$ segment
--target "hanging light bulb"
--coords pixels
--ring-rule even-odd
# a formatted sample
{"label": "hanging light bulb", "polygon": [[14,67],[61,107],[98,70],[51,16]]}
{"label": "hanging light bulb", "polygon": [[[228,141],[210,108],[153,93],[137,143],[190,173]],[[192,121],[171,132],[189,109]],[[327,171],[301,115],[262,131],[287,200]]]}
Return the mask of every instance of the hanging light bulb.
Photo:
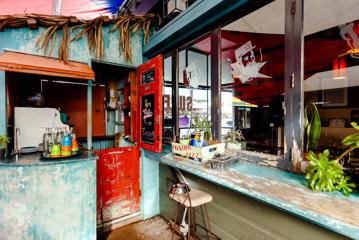
{"label": "hanging light bulb", "polygon": [[343,57],[339,57],[333,60],[333,79],[338,80],[347,78],[346,77],[346,65],[345,58]]}

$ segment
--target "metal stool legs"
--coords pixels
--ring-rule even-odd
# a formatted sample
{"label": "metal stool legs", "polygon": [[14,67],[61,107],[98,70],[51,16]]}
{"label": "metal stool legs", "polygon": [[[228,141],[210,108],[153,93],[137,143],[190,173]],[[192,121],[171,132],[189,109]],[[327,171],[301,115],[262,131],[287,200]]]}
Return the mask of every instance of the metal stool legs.
{"label": "metal stool legs", "polygon": [[[209,232],[212,233],[210,223],[208,216],[207,207],[205,203],[204,205],[202,205],[203,210],[204,208],[204,216],[205,226],[208,227]],[[211,239],[211,235],[207,232],[208,239]]]}
{"label": "metal stool legs", "polygon": [[[173,240],[176,231],[175,229],[175,225],[176,225],[178,220],[179,210],[182,207],[188,210],[184,212],[188,215],[182,218],[187,219],[188,231],[188,232],[184,238],[185,239],[197,240],[197,234],[196,213],[196,209],[194,206],[193,208],[189,207],[182,206],[180,203],[177,203],[176,211],[175,216],[174,222],[172,226],[172,235],[171,240]],[[203,213],[205,228],[201,227],[207,231],[207,237],[209,240],[214,239],[218,239],[216,238],[212,238],[211,231],[211,227],[208,215],[207,207],[206,204],[202,204],[204,205],[201,205]],[[180,227],[182,223],[180,223]]]}
{"label": "metal stool legs", "polygon": [[181,204],[177,203],[176,212],[174,222],[172,226],[172,235],[171,240],[173,240],[174,235],[175,231],[175,225],[177,224],[178,214],[179,209],[180,205]]}

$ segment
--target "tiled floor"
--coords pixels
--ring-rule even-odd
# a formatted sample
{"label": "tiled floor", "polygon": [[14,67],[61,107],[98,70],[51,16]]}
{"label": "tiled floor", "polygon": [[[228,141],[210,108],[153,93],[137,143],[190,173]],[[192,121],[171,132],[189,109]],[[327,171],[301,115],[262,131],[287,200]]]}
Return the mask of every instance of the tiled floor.
{"label": "tiled floor", "polygon": [[[167,222],[160,217],[156,217],[151,219],[128,225],[112,231],[105,233],[98,237],[99,240],[171,240],[172,232]],[[177,240],[179,239],[176,234],[173,239]]]}

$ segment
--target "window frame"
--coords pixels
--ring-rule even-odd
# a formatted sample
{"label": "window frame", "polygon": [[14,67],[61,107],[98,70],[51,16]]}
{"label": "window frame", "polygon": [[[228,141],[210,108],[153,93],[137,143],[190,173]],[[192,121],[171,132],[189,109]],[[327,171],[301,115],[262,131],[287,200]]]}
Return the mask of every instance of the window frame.
{"label": "window frame", "polygon": [[[284,36],[285,40],[284,67],[284,103],[285,107],[284,114],[284,157],[269,154],[253,152],[242,150],[238,153],[240,157],[253,162],[261,162],[265,164],[268,160],[277,162],[276,167],[287,171],[300,172],[300,163],[302,160],[304,135],[303,124],[303,113],[304,95],[303,91],[304,71],[304,36],[303,32],[304,16],[303,8],[304,0],[295,0],[291,1],[285,1],[285,27]],[[211,47],[211,104],[211,125],[212,135],[214,140],[219,140],[221,136],[221,67],[221,28],[227,24],[240,18],[234,16],[230,17],[226,17],[226,21],[214,26],[204,34],[197,36],[181,46],[176,46],[171,49],[172,59],[172,106],[173,128],[173,141],[179,141],[179,113],[178,109],[179,91],[179,52],[185,49],[199,39],[207,35],[210,35]],[[237,15],[243,17],[247,14],[255,11],[269,3],[274,1],[261,0],[251,8],[251,11],[245,10]]]}

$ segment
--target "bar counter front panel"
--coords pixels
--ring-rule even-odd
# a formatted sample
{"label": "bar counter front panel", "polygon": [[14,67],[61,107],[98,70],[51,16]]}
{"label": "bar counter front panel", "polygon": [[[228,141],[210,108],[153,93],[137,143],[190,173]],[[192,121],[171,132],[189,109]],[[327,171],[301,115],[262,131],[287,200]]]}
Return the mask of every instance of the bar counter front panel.
{"label": "bar counter front panel", "polygon": [[[176,168],[182,171],[192,187],[208,192],[213,196],[213,201],[208,205],[210,219],[215,233],[223,239],[311,239],[319,240],[323,239],[359,239],[359,197],[356,193],[347,198],[338,192],[328,193],[313,192],[305,187],[305,177],[276,169],[242,161],[234,167],[223,171],[217,171],[209,169],[194,161],[167,154],[161,158],[160,175],[160,207],[161,215],[168,219],[174,219],[175,204],[167,197],[166,177],[175,178],[168,167]],[[197,209],[196,221],[202,219],[202,209]]]}
{"label": "bar counter front panel", "polygon": [[72,158],[68,160],[46,161],[40,161],[40,154],[21,155],[18,162],[14,162],[14,159],[7,159],[0,162],[0,239],[22,240],[33,239],[61,240],[76,239],[96,239],[96,157],[92,152],[84,151],[80,156]]}

